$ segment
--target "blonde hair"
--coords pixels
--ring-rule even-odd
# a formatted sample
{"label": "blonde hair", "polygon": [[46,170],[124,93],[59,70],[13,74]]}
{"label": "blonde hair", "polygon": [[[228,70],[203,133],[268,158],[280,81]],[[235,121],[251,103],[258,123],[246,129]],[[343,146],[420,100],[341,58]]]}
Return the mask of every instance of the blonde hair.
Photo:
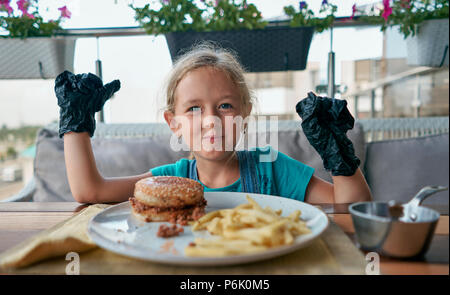
{"label": "blonde hair", "polygon": [[[202,67],[211,67],[222,72],[238,87],[241,98],[243,110],[247,110],[249,106],[255,104],[255,99],[252,91],[248,86],[244,76],[245,72],[244,68],[240,63],[236,54],[230,50],[222,47],[210,41],[206,41],[193,46],[187,51],[177,58],[168,76],[165,87],[166,101],[166,110],[175,113],[175,106],[176,100],[175,95],[176,89],[179,83],[189,72]],[[193,159],[192,151],[188,159]],[[244,113],[243,118],[251,114]]]}
{"label": "blonde hair", "polygon": [[180,81],[184,78],[186,74],[193,70],[203,67],[211,67],[224,73],[239,89],[241,95],[242,105],[245,109],[254,102],[254,97],[246,82],[244,75],[245,71],[239,62],[237,56],[231,50],[223,48],[216,44],[210,41],[206,41],[195,45],[177,59],[174,64],[168,76],[166,90],[166,100],[167,110],[168,110],[174,113],[175,101],[175,91]]}

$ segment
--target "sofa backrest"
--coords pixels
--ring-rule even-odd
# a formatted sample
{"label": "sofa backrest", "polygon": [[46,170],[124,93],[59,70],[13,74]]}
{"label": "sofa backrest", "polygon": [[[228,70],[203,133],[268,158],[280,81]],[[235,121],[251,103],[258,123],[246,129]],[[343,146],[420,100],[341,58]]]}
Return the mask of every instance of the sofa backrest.
{"label": "sofa backrest", "polygon": [[[365,175],[371,189],[375,201],[384,201],[395,200],[403,202],[408,202],[423,186],[434,185],[449,186],[449,133],[445,134],[435,135],[414,138],[373,142],[368,143],[367,147],[365,167]],[[449,200],[449,190],[435,194],[425,200],[423,204],[448,204]]]}
{"label": "sofa backrest", "polygon": [[[101,174],[105,177],[137,175],[146,172],[151,168],[161,165],[175,162],[179,159],[188,157],[189,152],[185,151],[175,152],[170,148],[170,140],[171,134],[169,129],[157,124],[142,124],[138,127],[145,130],[145,125],[160,131],[145,137],[113,138],[97,135],[109,133],[104,130],[110,127],[106,124],[98,125],[99,132],[91,140],[97,166]],[[63,149],[64,145],[63,140],[58,137],[57,129],[52,128],[44,128],[39,131],[36,144],[36,154],[34,166],[34,176],[36,184],[36,191],[33,197],[33,201],[74,201],[70,191],[65,166]],[[316,169],[315,175],[331,182],[330,174],[323,167],[322,161],[317,153],[309,143],[303,133],[299,121],[280,121],[278,125],[278,145],[273,147],[281,152]],[[355,124],[354,129],[347,134],[354,144],[356,155],[361,159],[361,167],[364,167],[365,157],[365,150],[364,133],[361,125]],[[250,133],[248,142],[253,142],[252,138],[256,136],[260,145],[266,134],[259,133]],[[275,133],[269,133],[270,139]]]}

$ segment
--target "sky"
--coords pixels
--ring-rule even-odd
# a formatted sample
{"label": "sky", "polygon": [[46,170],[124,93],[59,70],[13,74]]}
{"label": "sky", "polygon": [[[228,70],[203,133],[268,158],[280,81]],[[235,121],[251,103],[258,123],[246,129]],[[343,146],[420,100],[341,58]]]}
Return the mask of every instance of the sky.
{"label": "sky", "polygon": [[[141,122],[162,121],[162,109],[164,105],[162,94],[162,84],[171,67],[171,60],[164,36],[155,37],[147,35],[128,37],[107,37],[97,40],[93,38],[78,38],[76,45],[74,67],[75,73],[95,72],[95,61],[97,57],[97,48],[103,67],[103,79],[105,83],[115,79],[121,79],[122,87],[113,100],[105,103],[105,122]],[[58,108],[53,91],[54,80],[0,80],[0,126],[4,124],[12,127],[27,124],[45,124],[58,118]],[[127,6],[131,3],[139,7],[146,1],[116,0],[40,0],[40,9],[44,17],[53,18],[59,14],[56,8],[67,5],[73,16],[62,24],[64,28],[82,28],[136,26],[133,16],[135,12]],[[382,51],[382,33],[375,27],[360,29],[335,29],[333,49],[336,53],[336,83],[340,81],[340,61],[381,57]],[[322,83],[326,82],[327,57],[330,50],[330,33],[327,31],[320,34],[315,34],[310,50],[308,61],[320,62]],[[266,19],[283,15],[283,5],[298,5],[298,1],[284,0],[256,0],[248,2],[255,3]],[[360,5],[375,2],[372,0],[337,0],[333,3],[339,3],[339,16],[350,16],[353,3]],[[323,0],[308,0],[309,6],[317,11]],[[34,112],[38,107],[40,112]]]}

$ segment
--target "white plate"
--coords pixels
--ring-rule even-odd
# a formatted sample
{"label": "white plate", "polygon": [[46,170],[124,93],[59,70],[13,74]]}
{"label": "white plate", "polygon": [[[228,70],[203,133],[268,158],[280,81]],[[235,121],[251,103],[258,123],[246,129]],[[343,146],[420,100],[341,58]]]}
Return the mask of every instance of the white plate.
{"label": "white plate", "polygon": [[240,204],[247,203],[246,195],[250,196],[263,207],[269,206],[275,210],[282,209],[282,215],[286,216],[296,210],[301,210],[301,218],[307,222],[307,226],[311,229],[311,233],[298,236],[293,244],[274,248],[259,253],[222,257],[188,257],[184,255],[184,248],[197,237],[204,237],[211,236],[205,231],[192,232],[190,226],[184,226],[184,232],[178,236],[169,238],[160,238],[156,236],[159,227],[163,222],[154,222],[146,223],[138,220],[131,215],[131,207],[128,201],[108,208],[98,214],[91,219],[88,228],[89,235],[97,245],[107,250],[123,255],[145,260],[162,263],[184,265],[226,265],[246,263],[268,259],[295,251],[306,246],[323,233],[328,225],[328,218],[321,210],[308,204],[287,198],[258,194],[221,192],[205,192],[204,196],[208,203],[206,208],[206,212],[235,207]]}

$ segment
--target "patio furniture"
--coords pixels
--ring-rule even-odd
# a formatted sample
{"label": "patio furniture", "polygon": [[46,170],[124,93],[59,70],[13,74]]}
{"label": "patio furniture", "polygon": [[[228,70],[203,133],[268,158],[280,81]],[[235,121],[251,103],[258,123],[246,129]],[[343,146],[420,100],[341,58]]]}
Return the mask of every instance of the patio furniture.
{"label": "patio furniture", "polygon": [[[449,156],[448,117],[437,117],[433,118],[402,118],[357,120],[354,129],[349,132],[349,137],[354,144],[356,153],[361,160],[361,166],[372,192],[375,201],[395,200],[404,202],[409,200],[419,189],[427,185],[449,185]],[[166,123],[154,123],[150,124],[99,124],[92,140],[93,149],[99,171],[104,177],[134,175],[143,173],[156,166],[171,163],[188,156],[189,151],[175,152],[168,147],[171,133]],[[52,124],[40,130],[37,137],[34,165],[34,177],[20,193],[3,201],[28,201],[43,202],[74,201],[69,188],[64,162],[63,147],[63,140],[58,137],[58,124]],[[309,144],[300,127],[300,121],[278,121],[278,144],[275,148],[291,157],[315,168],[315,175],[331,182],[331,175],[324,170],[320,157]],[[424,204],[439,204],[448,205],[449,196],[448,191],[426,200]],[[263,140],[260,134],[249,134]]]}

